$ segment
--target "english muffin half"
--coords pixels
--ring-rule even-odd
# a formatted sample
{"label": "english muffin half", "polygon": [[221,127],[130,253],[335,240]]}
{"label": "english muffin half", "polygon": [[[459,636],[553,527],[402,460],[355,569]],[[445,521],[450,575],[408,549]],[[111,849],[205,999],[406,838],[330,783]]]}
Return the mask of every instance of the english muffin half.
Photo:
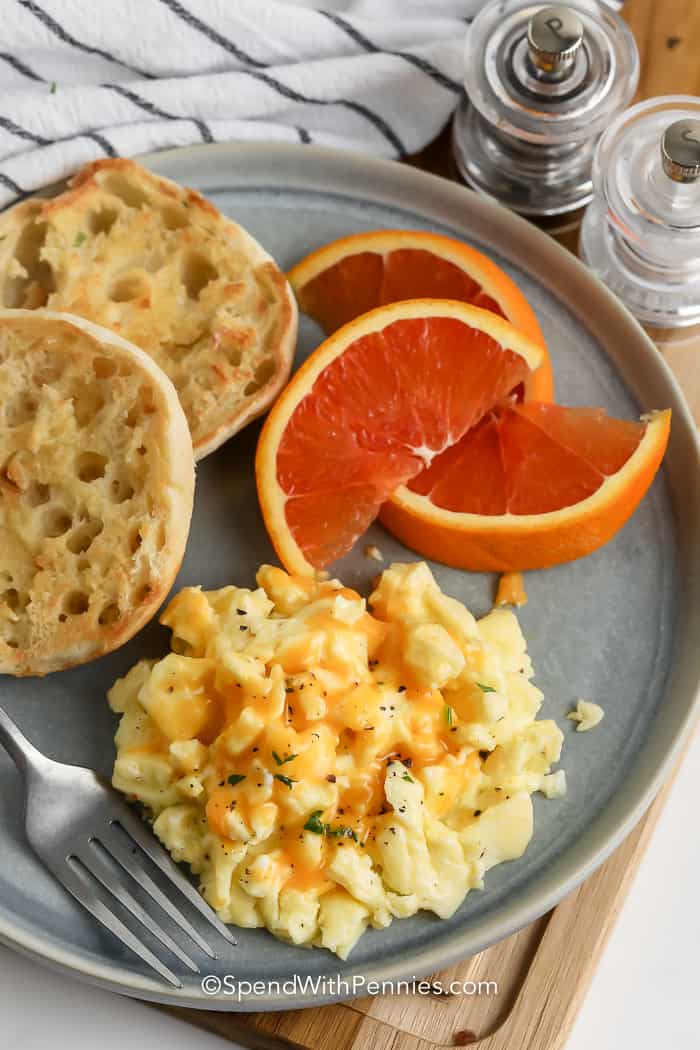
{"label": "english muffin half", "polygon": [[77,317],[45,311],[4,310],[0,312],[0,673],[19,675],[43,674],[87,661],[122,646],[154,615],[171,587],[184,555],[193,503],[194,462],[188,425],[171,382],[145,353],[112,332]]}
{"label": "english muffin half", "polygon": [[205,456],[269,407],[289,377],[296,342],[297,308],[290,285],[270,255],[240,226],[224,216],[200,194],[157,176],[128,159],[107,159],[90,164],[75,173],[66,191],[49,200],[27,199],[0,215],[0,305],[12,308],[48,308],[76,314],[110,328],[146,351],[173,381],[188,420],[196,458]]}

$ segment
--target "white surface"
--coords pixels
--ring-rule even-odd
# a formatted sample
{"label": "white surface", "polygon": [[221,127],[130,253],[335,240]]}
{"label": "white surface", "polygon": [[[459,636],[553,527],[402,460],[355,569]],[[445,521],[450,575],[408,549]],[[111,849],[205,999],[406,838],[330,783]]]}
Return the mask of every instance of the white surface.
{"label": "white surface", "polygon": [[[666,1046],[679,1049],[697,1045],[697,945],[700,941],[700,909],[698,905],[697,872],[700,868],[700,841],[692,802],[700,795],[700,731],[682,768],[568,1042],[566,1050],[618,1050],[621,1046],[644,1050],[658,1050],[660,1031]],[[124,1050],[124,1046],[138,1046],[140,1050],[214,1050],[234,1045],[206,1034],[139,1003],[97,990],[53,973],[0,946],[0,997],[2,1012],[0,1043],[4,1050],[61,1050],[64,1046],[74,1050]]]}

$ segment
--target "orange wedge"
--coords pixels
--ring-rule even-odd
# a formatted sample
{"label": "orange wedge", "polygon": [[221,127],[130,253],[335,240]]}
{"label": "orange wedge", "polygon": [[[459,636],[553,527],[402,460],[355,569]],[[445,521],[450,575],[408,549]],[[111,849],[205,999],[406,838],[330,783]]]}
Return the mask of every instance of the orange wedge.
{"label": "orange wedge", "polygon": [[506,571],[544,568],[587,555],[607,542],[628,520],[644,496],[659,467],[668,442],[671,410],[655,413],[639,422],[622,421],[607,416],[601,409],[573,408],[533,402],[518,404],[511,400],[498,406],[457,443],[435,458],[429,467],[394,494],[382,509],[381,520],[393,535],[421,555],[464,569]]}
{"label": "orange wedge", "polygon": [[[432,233],[415,231],[388,230],[357,234],[337,240],[310,254],[292,268],[288,275],[302,310],[319,323],[327,335],[369,310],[386,304],[417,297],[441,298],[462,301],[494,312],[508,320],[528,337],[545,348],[544,340],[533,310],[513,280],[485,255],[455,239]],[[546,401],[553,398],[553,379],[550,361],[546,353],[542,364],[528,376],[524,393],[527,399]]]}
{"label": "orange wedge", "polygon": [[383,306],[364,315],[335,332],[308,359],[292,379],[269,414],[259,440],[256,462],[258,496],[266,526],[281,562],[292,574],[314,573],[347,552],[372,521],[391,493],[421,472],[436,455],[460,439],[490,409],[526,380],[528,374],[542,363],[543,348],[496,314],[458,301],[419,299]]}

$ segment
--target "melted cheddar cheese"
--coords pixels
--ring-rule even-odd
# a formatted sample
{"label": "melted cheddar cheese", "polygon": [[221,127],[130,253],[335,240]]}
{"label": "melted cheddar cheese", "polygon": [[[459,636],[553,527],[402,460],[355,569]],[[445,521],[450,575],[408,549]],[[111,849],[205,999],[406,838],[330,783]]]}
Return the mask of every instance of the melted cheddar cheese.
{"label": "melted cheddar cheese", "polygon": [[292,577],[278,568],[262,566],[256,591],[230,586],[211,593],[188,587],[172,600],[161,619],[172,631],[172,651],[156,663],[140,662],[109,693],[110,704],[122,717],[116,736],[115,787],[146,804],[156,832],[177,861],[185,861],[200,877],[203,894],[224,921],[244,926],[262,926],[291,943],[324,946],[345,958],[367,925],[379,927],[424,908],[448,918],[491,865],[520,856],[532,836],[532,791],[556,794],[549,767],[559,759],[562,735],[553,722],[535,719],[543,696],[531,682],[532,669],[514,613],[496,609],[478,622],[461,603],[443,594],[425,563],[392,566],[384,572],[368,602],[338,582]]}
{"label": "melted cheddar cheese", "polygon": [[528,598],[525,588],[523,576],[521,572],[505,572],[499,576],[496,598],[494,603],[497,608],[508,606],[512,606],[521,607],[527,604]]}

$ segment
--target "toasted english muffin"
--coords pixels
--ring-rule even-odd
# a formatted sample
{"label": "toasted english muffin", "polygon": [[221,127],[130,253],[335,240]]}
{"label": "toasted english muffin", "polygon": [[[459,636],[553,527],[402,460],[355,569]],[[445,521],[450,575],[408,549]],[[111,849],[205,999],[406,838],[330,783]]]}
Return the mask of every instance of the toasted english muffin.
{"label": "toasted english muffin", "polygon": [[296,343],[297,307],[289,284],[271,257],[243,228],[224,216],[200,194],[159,177],[128,159],[108,159],[89,164],[74,175],[67,190],[50,200],[27,199],[0,215],[0,305],[12,308],[47,308],[73,313],[110,328],[147,352],[172,380],[189,422],[196,459],[205,456],[269,407],[288,378]]}
{"label": "toasted english muffin", "polygon": [[193,502],[194,460],[187,422],[172,384],[146,354],[114,333],[82,319],[49,311],[1,310],[0,315],[0,673],[19,675],[43,674],[93,659],[122,645],[154,615],[173,583],[185,550]]}

